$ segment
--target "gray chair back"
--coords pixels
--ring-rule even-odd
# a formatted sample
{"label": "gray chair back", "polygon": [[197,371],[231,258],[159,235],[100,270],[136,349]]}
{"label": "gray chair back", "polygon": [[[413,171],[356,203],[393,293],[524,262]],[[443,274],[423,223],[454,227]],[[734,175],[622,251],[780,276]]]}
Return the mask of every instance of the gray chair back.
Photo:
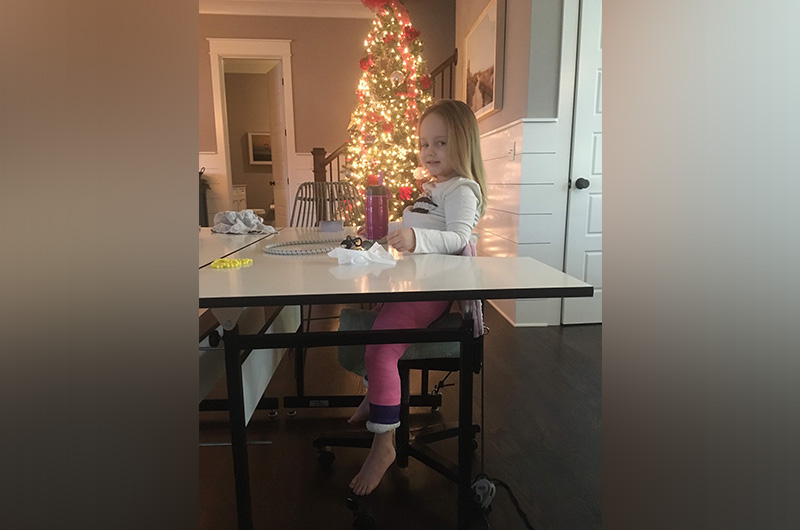
{"label": "gray chair back", "polygon": [[299,186],[295,199],[290,220],[290,227],[314,227],[324,220],[342,220],[345,226],[353,226],[359,224],[363,216],[363,201],[356,187],[351,182],[304,182]]}

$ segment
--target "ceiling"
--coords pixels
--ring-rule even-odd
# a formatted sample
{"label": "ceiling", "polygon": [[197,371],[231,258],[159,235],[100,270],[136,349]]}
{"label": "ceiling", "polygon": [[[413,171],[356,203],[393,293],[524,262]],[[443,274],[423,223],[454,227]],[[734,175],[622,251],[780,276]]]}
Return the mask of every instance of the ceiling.
{"label": "ceiling", "polygon": [[369,8],[365,7],[361,0],[199,0],[199,14],[245,15],[276,16],[307,17],[356,18],[373,19],[374,15]]}

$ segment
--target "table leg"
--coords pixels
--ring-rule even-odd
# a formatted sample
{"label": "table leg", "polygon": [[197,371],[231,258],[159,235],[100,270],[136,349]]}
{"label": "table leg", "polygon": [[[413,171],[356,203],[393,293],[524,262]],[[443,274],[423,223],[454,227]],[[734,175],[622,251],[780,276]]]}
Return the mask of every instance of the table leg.
{"label": "table leg", "polygon": [[459,427],[458,444],[458,512],[457,521],[459,530],[469,530],[472,510],[471,472],[472,446],[473,442],[472,423],[473,371],[475,363],[475,344],[472,334],[473,324],[471,318],[466,318],[461,341],[461,349],[459,375],[459,410],[458,423]]}
{"label": "table leg", "polygon": [[224,337],[225,349],[225,360],[232,450],[233,456],[238,525],[239,530],[251,530],[253,526],[252,519],[246,432],[243,393],[243,382],[239,343],[239,331],[237,326],[229,331],[225,331]]}

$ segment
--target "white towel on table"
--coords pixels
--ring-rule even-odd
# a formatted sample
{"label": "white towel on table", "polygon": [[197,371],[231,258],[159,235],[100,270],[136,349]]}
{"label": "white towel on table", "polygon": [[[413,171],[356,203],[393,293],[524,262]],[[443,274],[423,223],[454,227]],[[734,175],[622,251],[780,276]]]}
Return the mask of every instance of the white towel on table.
{"label": "white towel on table", "polygon": [[214,217],[214,225],[211,231],[217,233],[233,234],[264,233],[264,234],[277,233],[277,231],[274,227],[264,224],[262,218],[255,215],[252,210],[243,210],[239,212],[229,211],[218,212]]}

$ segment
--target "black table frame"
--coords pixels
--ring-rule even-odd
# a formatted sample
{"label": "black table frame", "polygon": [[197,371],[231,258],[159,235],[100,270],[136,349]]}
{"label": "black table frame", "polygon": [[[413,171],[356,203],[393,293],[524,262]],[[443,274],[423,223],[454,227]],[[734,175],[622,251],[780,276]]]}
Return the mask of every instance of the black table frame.
{"label": "black table frame", "polygon": [[253,526],[249,479],[249,472],[241,366],[242,362],[241,350],[247,350],[267,348],[310,347],[369,344],[459,342],[461,346],[458,424],[459,428],[458,447],[458,529],[468,529],[471,516],[471,492],[473,441],[472,421],[473,411],[472,401],[474,372],[478,361],[471,319],[464,319],[464,325],[457,329],[432,329],[295,333],[251,335],[240,335],[237,327],[224,333],[228,402],[230,409],[231,432],[239,529],[251,530]]}
{"label": "black table frame", "polygon": [[[238,526],[239,530],[252,530],[253,526],[243,389],[242,365],[243,361],[242,350],[277,348],[300,348],[371,344],[460,342],[458,438],[458,475],[457,530],[469,530],[473,511],[471,486],[472,464],[473,377],[477,361],[472,318],[465,318],[462,327],[455,329],[415,329],[289,333],[241,335],[237,325],[224,332],[225,361],[237,506]],[[588,297],[593,296],[593,286],[534,289],[532,297],[528,289],[508,290],[475,289],[446,292],[372,293],[349,293],[276,297],[201,298],[201,306],[226,308],[271,305],[299,305],[311,303],[329,304],[333,303],[441,300],[443,296],[453,300],[467,300],[479,298],[543,298]]]}

